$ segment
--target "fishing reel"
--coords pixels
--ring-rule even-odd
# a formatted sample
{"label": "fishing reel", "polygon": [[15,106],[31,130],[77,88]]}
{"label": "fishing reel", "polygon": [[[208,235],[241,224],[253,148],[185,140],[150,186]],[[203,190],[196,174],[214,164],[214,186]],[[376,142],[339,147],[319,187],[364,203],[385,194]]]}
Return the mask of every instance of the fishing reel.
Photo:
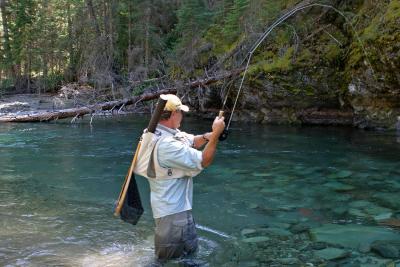
{"label": "fishing reel", "polygon": [[[219,141],[223,141],[227,139],[229,131],[228,132],[228,127],[225,127],[225,128],[219,137]],[[220,110],[219,113],[218,117],[220,118],[224,115],[224,111],[222,110]]]}
{"label": "fishing reel", "polygon": [[228,136],[229,132],[227,128],[226,127],[219,137],[219,140],[222,141],[226,140]]}

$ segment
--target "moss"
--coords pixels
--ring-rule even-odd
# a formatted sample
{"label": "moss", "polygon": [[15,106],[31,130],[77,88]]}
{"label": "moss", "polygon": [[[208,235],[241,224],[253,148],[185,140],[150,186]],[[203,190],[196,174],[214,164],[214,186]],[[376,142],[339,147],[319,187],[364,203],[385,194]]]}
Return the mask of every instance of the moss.
{"label": "moss", "polygon": [[340,59],[341,51],[337,44],[329,44],[325,49],[324,55],[327,60],[331,63],[334,63]]}
{"label": "moss", "polygon": [[361,36],[363,42],[364,41],[368,41],[377,39],[380,33],[379,29],[380,23],[380,18],[376,17],[371,21],[371,22],[369,26],[364,29]]}
{"label": "moss", "polygon": [[290,41],[290,37],[291,35],[289,30],[287,29],[281,29],[283,30],[279,30],[275,38],[274,37],[276,43],[278,47],[281,47],[289,43]]}
{"label": "moss", "polygon": [[297,59],[296,62],[299,63],[307,63],[311,61],[313,57],[313,55],[310,50],[306,48],[307,49],[302,49],[302,50],[298,56],[297,55]]}
{"label": "moss", "polygon": [[400,19],[400,0],[391,0],[388,6],[386,13],[385,12],[384,18],[386,22],[398,22]]}
{"label": "moss", "polygon": [[268,73],[278,71],[288,71],[292,69],[292,65],[291,60],[294,52],[294,48],[290,47],[282,57],[275,58],[274,60],[263,60],[254,65],[250,67],[248,71],[250,75],[255,74],[261,71],[265,73]]}

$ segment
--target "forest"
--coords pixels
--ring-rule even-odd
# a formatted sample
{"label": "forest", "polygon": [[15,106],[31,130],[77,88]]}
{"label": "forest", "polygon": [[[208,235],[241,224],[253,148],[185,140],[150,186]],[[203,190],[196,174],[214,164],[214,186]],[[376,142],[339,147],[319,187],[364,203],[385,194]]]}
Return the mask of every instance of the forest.
{"label": "forest", "polygon": [[[212,77],[243,68],[243,62],[254,43],[276,19],[295,7],[315,3],[331,7],[317,6],[300,11],[277,27],[255,52],[250,63],[244,91],[236,119],[259,122],[335,124],[349,124],[361,127],[394,127],[399,109],[399,26],[400,2],[396,0],[378,2],[369,0],[304,1],[292,0],[279,1],[251,0],[173,0],[169,1],[153,0],[142,1],[134,0],[1,0],[1,32],[0,95],[20,93],[57,93],[61,88],[89,92],[92,103],[120,99],[166,88],[178,88],[178,94],[185,97],[196,110],[206,113],[210,110],[219,109],[229,87],[238,88],[240,74],[218,81],[215,86],[200,86],[196,89],[185,86],[192,81]],[[228,96],[228,105],[232,105],[234,95],[231,91],[232,96]]]}

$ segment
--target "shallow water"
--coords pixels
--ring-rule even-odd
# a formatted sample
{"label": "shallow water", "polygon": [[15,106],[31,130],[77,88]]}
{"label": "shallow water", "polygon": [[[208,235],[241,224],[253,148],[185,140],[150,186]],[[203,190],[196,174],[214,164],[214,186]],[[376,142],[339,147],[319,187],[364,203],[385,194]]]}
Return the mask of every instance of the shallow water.
{"label": "shallow water", "polygon": [[[229,139],[221,144],[213,165],[195,178],[194,213],[200,238],[200,249],[195,260],[201,266],[275,266],[277,258],[293,258],[304,249],[313,255],[311,250],[299,247],[315,242],[307,237],[289,232],[290,228],[300,223],[307,224],[311,229],[333,224],[348,227],[355,225],[371,226],[389,231],[392,239],[400,239],[398,230],[379,225],[381,219],[400,219],[400,142],[393,132],[369,132],[346,128],[326,127],[251,126],[243,124],[234,124]],[[153,262],[153,222],[150,209],[147,182],[142,178],[137,178],[146,212],[137,226],[132,226],[113,217],[113,207],[129,165],[138,137],[148,121],[148,117],[125,117],[118,119],[96,119],[92,128],[87,121],[72,125],[68,121],[38,124],[0,124],[0,266],[144,266]],[[198,134],[208,130],[211,122],[186,117],[183,128]],[[356,248],[347,248],[354,252],[352,258],[380,257],[372,253],[358,253]],[[269,238],[267,242],[252,242],[245,238],[261,236]],[[312,259],[298,259],[298,263],[312,262],[316,264],[322,261],[316,257]],[[279,249],[280,256],[273,254]],[[170,266],[179,265],[171,261]]]}

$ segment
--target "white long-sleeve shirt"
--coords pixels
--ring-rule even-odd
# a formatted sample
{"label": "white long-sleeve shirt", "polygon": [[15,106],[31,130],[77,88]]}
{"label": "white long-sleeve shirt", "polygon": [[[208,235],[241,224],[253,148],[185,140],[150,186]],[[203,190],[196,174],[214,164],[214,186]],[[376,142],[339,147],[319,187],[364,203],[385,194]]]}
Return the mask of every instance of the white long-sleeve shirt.
{"label": "white long-sleeve shirt", "polygon": [[[201,165],[202,159],[202,152],[193,148],[194,136],[180,131],[176,129],[171,129],[159,124],[156,129],[163,132],[163,138],[159,141],[161,142],[158,146],[157,155],[159,165],[164,168],[178,169],[190,172],[194,171],[198,173],[203,169]],[[193,181],[192,177],[186,176],[186,177],[171,179],[148,179],[150,185],[151,195],[151,204],[154,218],[158,218],[192,209],[193,187]]]}

